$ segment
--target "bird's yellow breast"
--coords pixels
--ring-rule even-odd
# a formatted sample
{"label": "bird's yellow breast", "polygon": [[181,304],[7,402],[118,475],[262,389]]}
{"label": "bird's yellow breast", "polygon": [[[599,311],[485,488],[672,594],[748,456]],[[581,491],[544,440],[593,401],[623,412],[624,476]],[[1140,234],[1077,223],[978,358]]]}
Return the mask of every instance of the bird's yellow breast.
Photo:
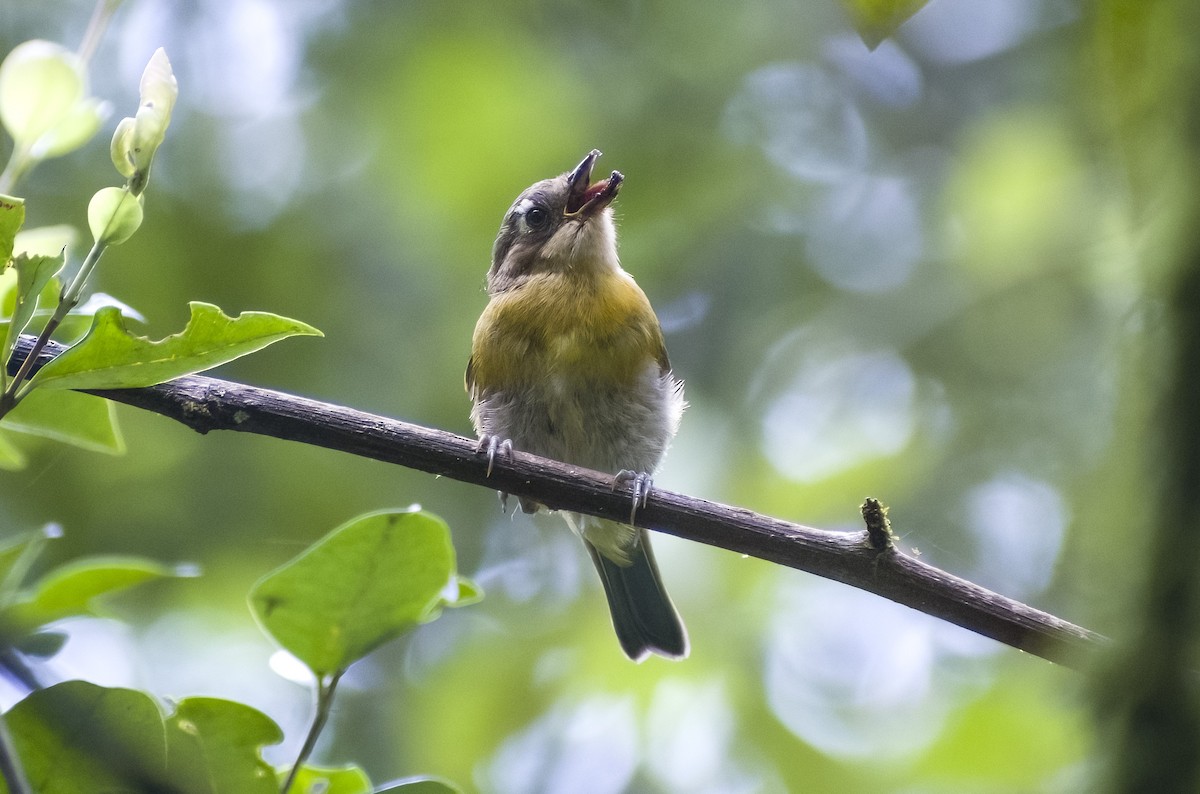
{"label": "bird's yellow breast", "polygon": [[478,322],[473,337],[471,361],[468,372],[468,388],[477,391],[501,390],[540,379],[566,379],[579,385],[593,382],[611,385],[633,382],[652,360],[667,364],[661,329],[647,298],[631,277],[623,271],[617,270],[581,276],[566,272],[548,272],[535,275],[516,288],[493,296]]}

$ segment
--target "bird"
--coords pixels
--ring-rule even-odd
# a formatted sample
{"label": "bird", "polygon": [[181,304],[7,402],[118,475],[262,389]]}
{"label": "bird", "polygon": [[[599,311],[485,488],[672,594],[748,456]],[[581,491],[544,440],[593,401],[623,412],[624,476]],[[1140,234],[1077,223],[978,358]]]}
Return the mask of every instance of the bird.
{"label": "bird", "polygon": [[[647,531],[631,525],[653,486],[652,477],[677,431],[685,406],[682,383],[672,372],[660,324],[646,294],[620,264],[612,205],[625,179],[618,170],[593,183],[592,172],[600,151],[592,149],[573,170],[536,182],[519,195],[505,214],[493,247],[487,278],[488,301],[474,329],[465,381],[472,403],[471,418],[479,440],[477,453],[487,456],[489,477],[498,456],[511,456],[514,449],[614,475],[613,488],[629,483],[632,493],[630,524],[568,512],[563,514],[588,551],[601,580],[619,644],[627,657],[638,663],[653,653],[668,659],[683,659],[690,653],[687,631],[664,587]],[[523,512],[536,512],[541,506],[532,500],[519,499]]]}

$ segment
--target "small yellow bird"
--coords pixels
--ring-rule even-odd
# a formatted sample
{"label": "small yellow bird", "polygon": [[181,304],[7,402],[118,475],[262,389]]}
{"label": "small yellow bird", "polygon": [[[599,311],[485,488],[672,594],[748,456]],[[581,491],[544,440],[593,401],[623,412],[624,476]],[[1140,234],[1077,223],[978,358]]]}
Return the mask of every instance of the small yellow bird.
{"label": "small yellow bird", "polygon": [[[486,286],[490,299],[475,328],[465,382],[473,403],[471,417],[490,467],[497,454],[509,454],[513,448],[615,475],[614,484],[631,481],[633,489],[631,520],[651,488],[651,478],[676,431],[685,405],[681,382],[672,375],[659,322],[645,294],[619,263],[611,205],[624,179],[618,171],[592,184],[591,173],[600,152],[593,149],[573,171],[536,183],[520,194],[506,214],[494,245]],[[678,660],[688,655],[687,633],[663,586],[646,531],[625,524],[566,512],[567,523],[581,536],[601,577],[618,639],[627,656],[638,662],[651,653]],[[521,500],[524,512],[536,512],[538,504]]]}

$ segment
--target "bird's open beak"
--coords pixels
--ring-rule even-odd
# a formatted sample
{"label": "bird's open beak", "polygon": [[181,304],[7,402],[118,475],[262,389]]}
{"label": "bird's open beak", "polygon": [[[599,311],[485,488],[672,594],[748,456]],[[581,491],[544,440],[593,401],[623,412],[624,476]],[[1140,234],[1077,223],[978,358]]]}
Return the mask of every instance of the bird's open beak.
{"label": "bird's open beak", "polygon": [[571,217],[580,216],[587,218],[608,206],[616,196],[624,177],[619,171],[613,171],[609,177],[593,184],[590,180],[593,167],[596,161],[601,155],[600,150],[592,150],[574,170],[567,176],[569,192],[564,215]]}

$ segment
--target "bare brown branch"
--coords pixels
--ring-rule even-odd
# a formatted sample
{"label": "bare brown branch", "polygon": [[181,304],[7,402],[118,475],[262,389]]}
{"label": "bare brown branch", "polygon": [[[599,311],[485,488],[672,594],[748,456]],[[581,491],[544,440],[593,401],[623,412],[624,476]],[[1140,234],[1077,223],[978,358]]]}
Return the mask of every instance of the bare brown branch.
{"label": "bare brown branch", "polygon": [[[476,453],[476,441],[461,436],[302,397],[203,376],[188,376],[155,387],[92,392],[100,396],[170,417],[203,434],[217,429],[246,432],[314,445],[396,464],[533,499],[550,507],[618,519],[627,518],[629,495],[624,488],[614,491],[612,477],[523,453],[498,459],[489,478],[486,457]],[[637,523],[650,529],[767,560],[860,588],[1046,659],[1069,666],[1080,666],[1107,642],[1102,636],[932,567],[886,543],[872,543],[866,531],[851,533],[825,531],[656,488],[637,515]],[[23,337],[9,366],[19,366],[32,347],[32,339]],[[62,348],[53,345],[42,354],[46,361]]]}

